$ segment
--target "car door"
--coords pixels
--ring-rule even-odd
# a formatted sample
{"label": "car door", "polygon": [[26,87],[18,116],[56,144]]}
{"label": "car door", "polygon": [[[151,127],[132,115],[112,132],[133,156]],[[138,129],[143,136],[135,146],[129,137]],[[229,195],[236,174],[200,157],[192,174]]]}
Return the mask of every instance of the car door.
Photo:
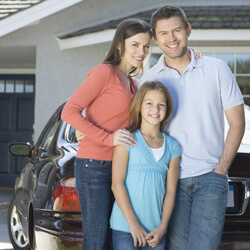
{"label": "car door", "polygon": [[52,192],[55,184],[58,178],[57,173],[61,173],[56,160],[62,157],[62,150],[58,146],[58,135],[63,122],[61,121],[60,116],[61,112],[56,112],[53,117],[53,118],[49,123],[46,130],[44,132],[39,144],[37,148],[37,152],[32,161],[34,165],[32,189],[30,191],[32,192],[33,206],[36,210],[36,208],[41,209],[46,207],[44,206],[49,206],[48,204],[51,199]]}

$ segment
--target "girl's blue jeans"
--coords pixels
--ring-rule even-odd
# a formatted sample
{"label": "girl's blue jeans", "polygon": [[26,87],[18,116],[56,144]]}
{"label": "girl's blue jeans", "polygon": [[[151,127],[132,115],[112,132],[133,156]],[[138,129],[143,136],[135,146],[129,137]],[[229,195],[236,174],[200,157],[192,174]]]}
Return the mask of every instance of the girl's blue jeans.
{"label": "girl's blue jeans", "polygon": [[219,249],[219,246],[224,225],[228,191],[228,182],[227,177],[213,172],[208,173],[200,176],[181,179],[179,181],[177,190],[175,206],[168,228],[166,245],[168,250],[215,250]]}
{"label": "girl's blue jeans", "polygon": [[[83,242],[82,250],[111,250],[113,249],[112,245],[111,232],[109,225],[109,218],[114,200],[111,188],[111,181],[112,161],[103,161],[91,159],[84,159],[76,158],[74,164],[74,172],[76,180],[76,186],[81,207],[82,220]],[[108,234],[110,235],[109,240],[108,240]]]}
{"label": "girl's blue jeans", "polygon": [[113,242],[114,250],[154,250],[165,250],[165,236],[163,237],[161,241],[157,246],[153,248],[148,245],[147,245],[144,247],[134,247],[134,241],[132,236],[130,233],[113,230]]}

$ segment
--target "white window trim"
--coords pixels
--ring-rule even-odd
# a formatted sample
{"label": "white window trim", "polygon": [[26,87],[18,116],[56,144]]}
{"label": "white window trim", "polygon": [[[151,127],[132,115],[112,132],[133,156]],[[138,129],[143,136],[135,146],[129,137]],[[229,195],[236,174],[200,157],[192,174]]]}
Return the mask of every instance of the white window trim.
{"label": "white window trim", "polygon": [[193,29],[189,38],[190,41],[250,41],[250,30],[248,29]]}

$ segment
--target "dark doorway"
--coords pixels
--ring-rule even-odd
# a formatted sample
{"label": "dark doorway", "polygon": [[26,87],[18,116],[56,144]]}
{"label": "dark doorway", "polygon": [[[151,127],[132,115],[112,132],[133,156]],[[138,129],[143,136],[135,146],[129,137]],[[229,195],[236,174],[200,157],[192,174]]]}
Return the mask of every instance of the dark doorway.
{"label": "dark doorway", "polygon": [[32,134],[33,136],[34,112],[35,79],[35,75],[0,75],[0,160],[1,164],[0,171],[0,187],[13,187],[15,182],[16,177],[21,173],[24,164],[27,160],[25,158],[15,157],[11,157],[8,151],[8,147],[11,142],[28,142],[33,143]]}

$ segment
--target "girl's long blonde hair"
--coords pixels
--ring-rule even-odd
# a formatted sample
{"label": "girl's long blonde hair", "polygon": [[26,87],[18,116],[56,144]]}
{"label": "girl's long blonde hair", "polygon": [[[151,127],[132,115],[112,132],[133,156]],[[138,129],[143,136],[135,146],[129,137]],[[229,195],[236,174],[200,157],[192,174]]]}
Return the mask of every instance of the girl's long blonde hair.
{"label": "girl's long blonde hair", "polygon": [[160,129],[161,132],[164,132],[170,119],[173,112],[173,104],[171,96],[168,90],[161,82],[155,81],[147,81],[141,86],[135,96],[130,108],[130,124],[128,128],[129,132],[133,132],[139,129],[140,129],[141,123],[141,106],[144,98],[147,92],[151,90],[157,90],[163,93],[166,97],[166,101],[167,109],[165,117],[163,121],[161,122]]}

